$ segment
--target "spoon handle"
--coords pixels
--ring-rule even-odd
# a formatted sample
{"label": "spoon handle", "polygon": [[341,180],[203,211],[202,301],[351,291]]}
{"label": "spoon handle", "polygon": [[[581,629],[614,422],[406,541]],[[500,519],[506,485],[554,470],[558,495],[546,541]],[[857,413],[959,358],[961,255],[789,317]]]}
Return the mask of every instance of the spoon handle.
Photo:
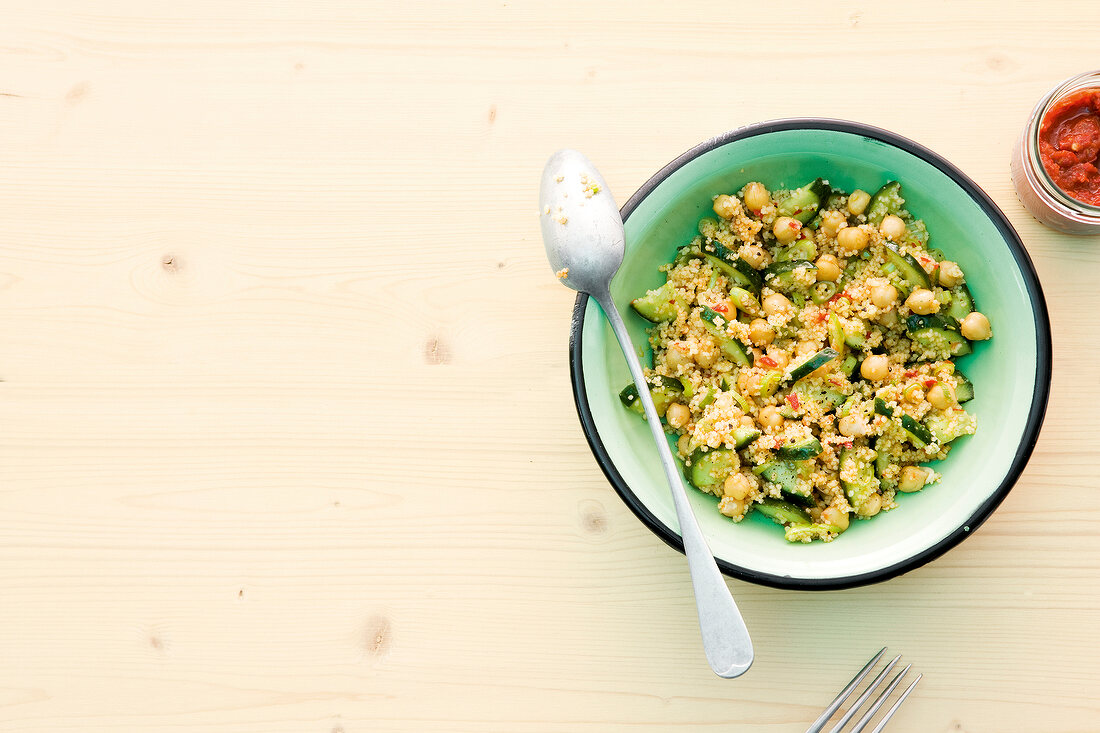
{"label": "spoon handle", "polygon": [[592,295],[604,312],[620,345],[635,383],[671,490],[695,594],[704,650],[709,663],[716,674],[725,678],[736,678],[747,671],[753,660],[753,648],[746,625],[719,570],[691,508],[688,497],[650,394],[641,365],[621,316],[608,291]]}

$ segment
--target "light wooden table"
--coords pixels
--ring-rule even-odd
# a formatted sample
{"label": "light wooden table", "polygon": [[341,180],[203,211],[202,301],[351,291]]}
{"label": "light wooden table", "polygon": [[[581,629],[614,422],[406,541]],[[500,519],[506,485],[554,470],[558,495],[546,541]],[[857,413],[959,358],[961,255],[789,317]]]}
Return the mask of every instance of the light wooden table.
{"label": "light wooden table", "polygon": [[[712,3],[680,11],[665,3],[118,2],[7,3],[0,28],[0,518],[0,731],[444,732],[799,731],[878,644],[903,652],[927,677],[891,731],[1068,733],[1100,730],[1100,534],[1097,240],[1059,236],[1038,226],[1017,204],[1008,176],[1009,149],[1033,102],[1060,78],[1100,64],[1094,3]],[[1045,285],[1055,331],[1055,381],[1044,433],[1022,482],[977,535],[929,566],[879,586],[820,595],[783,592],[730,581],[756,639],[757,665],[739,681],[714,679],[702,659],[685,562],[642,527],[611,492],[584,442],[569,393],[566,346],[572,296],[550,276],[537,232],[536,181],[544,157],[566,144],[589,153],[621,201],[670,158],[708,136],[751,121],[793,115],[843,116],[892,129],[940,151],[981,184],[1019,227]],[[1041,17],[1089,18],[1048,39]]]}

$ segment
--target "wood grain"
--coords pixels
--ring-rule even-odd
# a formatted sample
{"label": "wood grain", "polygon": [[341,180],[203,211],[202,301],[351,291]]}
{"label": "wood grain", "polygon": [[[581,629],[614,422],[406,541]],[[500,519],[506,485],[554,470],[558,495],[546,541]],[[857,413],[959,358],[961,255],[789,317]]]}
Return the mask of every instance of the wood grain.
{"label": "wood grain", "polygon": [[[1033,102],[1060,78],[1100,65],[1094,41],[1100,26],[1093,4],[791,2],[782,5],[706,2],[685,10],[657,2],[134,2],[10,4],[0,25],[0,211],[0,517],[0,731],[446,732],[800,731],[873,649],[886,642],[927,675],[891,731],[1073,733],[1099,730],[1100,500],[1097,493],[1097,240],[1061,236],[1041,228],[1017,204],[1008,175],[1009,150]],[[748,122],[790,115],[839,116],[882,126],[925,143],[958,164],[1003,207],[1024,238],[1045,286],[1054,324],[1055,378],[1045,431],[1023,481],[976,536],[930,566],[876,587],[820,595],[782,592],[730,581],[757,642],[757,666],[738,682],[716,680],[703,664],[684,561],[636,522],[610,490],[587,449],[571,403],[565,350],[572,299],[545,267],[535,219],[536,179],[545,156],[565,144],[588,152],[621,202],[666,161],[706,137]],[[1044,34],[1040,17],[1074,18],[1073,33]]]}

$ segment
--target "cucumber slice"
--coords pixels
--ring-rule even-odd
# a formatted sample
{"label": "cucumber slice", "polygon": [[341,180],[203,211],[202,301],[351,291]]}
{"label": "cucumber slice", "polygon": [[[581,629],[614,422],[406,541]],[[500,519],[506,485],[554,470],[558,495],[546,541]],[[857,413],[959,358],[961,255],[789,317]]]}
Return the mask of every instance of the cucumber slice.
{"label": "cucumber slice", "polygon": [[793,381],[797,381],[807,376],[839,356],[838,352],[830,347],[826,347],[821,350],[796,366],[789,373],[789,380]]}
{"label": "cucumber slice", "polygon": [[760,503],[753,506],[755,510],[779,524],[810,524],[810,518],[802,509],[788,502],[772,499],[767,499]]}
{"label": "cucumber slice", "polygon": [[807,409],[810,404],[816,404],[822,414],[827,414],[844,402],[846,398],[842,393],[815,380],[798,382],[791,391],[797,396],[800,407]]}
{"label": "cucumber slice", "polygon": [[778,484],[781,489],[784,493],[796,493],[797,479],[797,467],[789,461],[774,461],[764,464],[759,470],[760,475],[766,480],[773,483]]}
{"label": "cucumber slice", "polygon": [[735,286],[730,289],[730,299],[743,313],[751,315],[755,315],[759,313],[761,309],[760,302],[754,294],[745,288]]}
{"label": "cucumber slice", "polygon": [[789,292],[795,289],[806,289],[796,282],[795,275],[797,270],[811,271],[816,278],[817,269],[813,262],[801,259],[799,260],[791,260],[775,263],[766,268],[764,278],[768,285],[774,289],[783,292]]}
{"label": "cucumber slice", "polygon": [[974,388],[972,382],[962,373],[957,370],[953,373],[957,381],[957,385],[954,390],[956,399],[960,404],[974,399]]}
{"label": "cucumber slice", "polygon": [[889,456],[884,452],[880,452],[876,457],[874,463],[875,474],[879,481],[881,488],[886,489],[895,487],[896,482],[888,480],[884,477],[885,470],[890,462]]}
{"label": "cucumber slice", "polygon": [[659,288],[647,291],[645,295],[630,302],[632,307],[640,316],[653,323],[667,322],[675,320],[680,310],[686,308],[686,301],[680,296],[671,282],[667,282]]}
{"label": "cucumber slice", "polygon": [[761,431],[759,429],[742,426],[737,428],[733,431],[734,443],[736,449],[740,449],[745,447],[761,435]]}
{"label": "cucumber slice", "polygon": [[817,251],[816,244],[810,239],[800,239],[779,252],[776,257],[777,262],[797,261],[800,260],[811,261],[816,259]]}
{"label": "cucumber slice", "polygon": [[830,185],[820,177],[812,182],[793,191],[785,198],[777,203],[777,213],[781,216],[787,216],[806,224],[816,215],[822,203],[828,198],[831,191]]}
{"label": "cucumber slice", "polygon": [[969,342],[956,331],[946,329],[929,327],[910,332],[909,337],[924,348],[932,351],[943,358],[963,356],[970,353],[972,349]]}
{"label": "cucumber slice", "polygon": [[724,355],[736,364],[743,366],[751,366],[752,360],[745,346],[728,334],[727,327],[729,320],[725,315],[704,306],[702,310],[701,317],[704,328],[718,340],[720,349]]}
{"label": "cucumber slice", "polygon": [[885,242],[887,258],[894,266],[902,278],[913,287],[917,287],[931,289],[931,282],[928,275],[915,258],[908,254],[901,252],[892,242]]}
{"label": "cucumber slice", "polygon": [[688,472],[688,478],[694,486],[703,490],[723,482],[734,472],[738,469],[740,462],[738,455],[734,450],[722,449],[707,450],[697,449],[691,457]]}
{"label": "cucumber slice", "polygon": [[845,322],[842,328],[844,341],[847,346],[856,349],[862,350],[866,342],[867,328],[866,324],[862,320]]}
{"label": "cucumber slice", "polygon": [[840,370],[849,380],[855,372],[859,362],[854,355],[847,355],[840,365]]}
{"label": "cucumber slice", "polygon": [[822,446],[820,442],[817,438],[809,438],[809,439],[796,443],[780,447],[776,452],[777,458],[788,460],[809,460],[819,455],[822,451]]}
{"label": "cucumber slice", "polygon": [[964,283],[951,289],[951,300],[944,312],[959,323],[969,314],[974,311],[974,301],[969,289]]}
{"label": "cucumber slice", "polygon": [[877,227],[886,216],[891,214],[900,215],[904,208],[905,201],[901,194],[901,184],[897,181],[890,181],[884,185],[872,196],[866,211],[867,220]]}
{"label": "cucumber slice", "polygon": [[858,455],[856,449],[843,449],[840,454],[840,470],[841,476],[856,476],[853,481],[841,481],[842,487],[851,506],[859,513],[871,495],[877,492],[879,485],[879,480],[875,475],[873,461],[865,460]]}
{"label": "cucumber slice", "polygon": [[686,251],[682,250],[677,258],[677,262],[686,261],[692,258],[703,259],[728,278],[734,285],[745,288],[755,293],[759,292],[762,282],[762,278],[759,272],[733,252],[715,240],[704,243],[696,240]]}
{"label": "cucumber slice", "polygon": [[827,540],[841,531],[839,527],[822,523],[814,523],[812,524],[791,524],[786,526],[784,531],[785,539],[789,542],[793,543],[797,542],[808,543],[815,539]]}
{"label": "cucumber slice", "polygon": [[[683,385],[678,379],[662,376],[653,376],[648,379],[650,386],[650,394],[659,416],[663,417],[669,405],[678,400],[683,394]],[[639,396],[637,386],[633,383],[629,383],[619,394],[620,400],[625,407],[644,417],[644,408]]]}
{"label": "cucumber slice", "polygon": [[908,415],[902,415],[901,420],[901,425],[904,431],[911,442],[919,448],[922,448],[929,444],[933,441],[933,436],[930,430],[924,425],[915,419]]}
{"label": "cucumber slice", "polygon": [[973,434],[976,429],[976,420],[974,416],[964,411],[955,411],[948,413],[933,413],[926,418],[925,425],[941,444],[947,444],[962,436]]}
{"label": "cucumber slice", "polygon": [[887,404],[882,398],[876,397],[874,401],[874,413],[888,417],[892,417],[894,414],[894,409]]}
{"label": "cucumber slice", "polygon": [[913,314],[908,317],[906,324],[907,330],[911,332],[927,328],[936,328],[946,330],[959,331],[959,323],[951,317],[946,315],[923,315]]}

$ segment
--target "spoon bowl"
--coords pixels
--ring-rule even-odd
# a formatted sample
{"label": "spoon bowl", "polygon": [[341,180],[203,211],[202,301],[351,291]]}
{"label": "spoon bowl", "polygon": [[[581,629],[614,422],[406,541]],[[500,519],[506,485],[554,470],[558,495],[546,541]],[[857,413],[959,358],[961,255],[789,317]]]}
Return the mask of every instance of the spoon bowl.
{"label": "spoon bowl", "polygon": [[606,287],[623,262],[625,241],[622,218],[603,178],[586,157],[577,151],[565,149],[557,152],[549,159],[543,171],[540,189],[541,227],[547,257],[554,271],[563,274],[559,279],[567,286],[578,291],[592,293]]}

